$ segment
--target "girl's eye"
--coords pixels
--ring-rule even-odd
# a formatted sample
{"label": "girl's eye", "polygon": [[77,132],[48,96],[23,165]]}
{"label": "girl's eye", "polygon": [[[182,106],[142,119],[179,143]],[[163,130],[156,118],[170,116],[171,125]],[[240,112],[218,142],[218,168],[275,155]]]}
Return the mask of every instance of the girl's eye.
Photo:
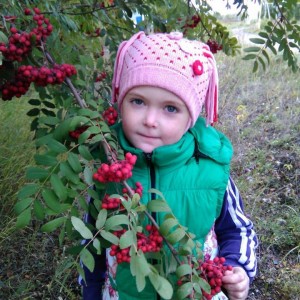
{"label": "girl's eye", "polygon": [[166,106],[166,108],[167,112],[174,113],[178,111],[176,107],[171,105],[170,105]]}
{"label": "girl's eye", "polygon": [[142,105],[143,104],[143,100],[136,98],[134,99],[132,99],[131,102],[137,105]]}

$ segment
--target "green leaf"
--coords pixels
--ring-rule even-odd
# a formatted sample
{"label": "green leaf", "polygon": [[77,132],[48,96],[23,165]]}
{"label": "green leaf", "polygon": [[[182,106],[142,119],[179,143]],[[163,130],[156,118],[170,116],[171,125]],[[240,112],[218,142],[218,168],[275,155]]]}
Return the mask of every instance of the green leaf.
{"label": "green leaf", "polygon": [[101,230],[100,235],[106,240],[112,243],[113,244],[118,245],[119,241],[119,238],[113,234],[107,231]]}
{"label": "green leaf", "polygon": [[179,287],[177,291],[176,290],[176,295],[178,299],[185,299],[192,293],[193,289],[193,284],[191,282],[187,282],[185,283]]}
{"label": "green leaf", "polygon": [[253,70],[252,70],[254,74],[257,70],[258,68],[258,62],[256,61],[254,61],[253,68]]}
{"label": "green leaf", "polygon": [[80,134],[78,141],[79,144],[83,144],[90,136],[91,134],[88,129],[87,130]]}
{"label": "green leaf", "polygon": [[255,59],[256,57],[256,55],[254,54],[249,54],[245,56],[241,59],[246,60]]}
{"label": "green leaf", "polygon": [[258,47],[247,47],[249,48],[245,48],[244,51],[245,52],[259,52],[261,49]]}
{"label": "green leaf", "polygon": [[85,166],[83,174],[84,175],[84,179],[87,184],[91,186],[93,185],[93,174],[94,174],[90,167],[89,166]]}
{"label": "green leaf", "polygon": [[88,212],[88,204],[84,196],[80,195],[78,195],[77,198],[78,202],[80,205],[82,209],[84,209],[85,212]]}
{"label": "green leaf", "polygon": [[134,234],[132,230],[127,230],[120,238],[120,248],[123,249],[130,247],[134,242]]}
{"label": "green leaf", "polygon": [[173,290],[172,286],[168,280],[161,276],[155,273],[150,273],[149,276],[149,278],[151,282],[155,289],[158,293],[163,299],[172,299],[173,294]]}
{"label": "green leaf", "polygon": [[32,195],[36,193],[40,188],[40,186],[36,184],[29,184],[27,185],[26,185],[19,191],[17,196],[20,200],[24,198]]}
{"label": "green leaf", "polygon": [[64,145],[57,141],[53,139],[50,140],[52,141],[47,142],[47,147],[52,151],[56,153],[64,153],[68,151],[68,150],[65,145]]}
{"label": "green leaf", "polygon": [[107,231],[111,230],[115,227],[121,225],[128,225],[129,223],[128,217],[125,215],[116,215],[107,219],[106,223],[105,224],[105,230]]}
{"label": "green leaf", "polygon": [[29,225],[31,218],[31,207],[29,207],[23,211],[17,218],[16,225],[15,225],[17,229],[21,229]]}
{"label": "green leaf", "polygon": [[262,66],[264,71],[266,70],[266,68],[265,63],[261,57],[258,57],[258,61],[260,62]]}
{"label": "green leaf", "polygon": [[84,248],[81,252],[80,254],[80,258],[83,264],[88,268],[90,272],[94,272],[93,271],[95,267],[95,261],[93,256],[88,249]]}
{"label": "green leaf", "polygon": [[96,223],[96,227],[98,230],[102,228],[104,225],[106,221],[107,217],[107,210],[105,209],[101,209],[97,217]]}
{"label": "green leaf", "polygon": [[4,31],[0,31],[0,42],[2,42],[6,44],[8,43],[8,37],[2,32]]}
{"label": "green leaf", "polygon": [[186,275],[191,274],[192,274],[192,269],[190,265],[188,264],[183,264],[181,265],[177,268],[176,273],[177,277],[179,278]]}
{"label": "green leaf", "polygon": [[151,270],[143,252],[140,249],[138,252],[134,252],[131,257],[130,268],[131,272],[133,275],[134,276],[144,276],[142,277],[148,276],[151,272]]}
{"label": "green leaf", "polygon": [[51,232],[55,230],[63,224],[64,224],[64,223],[66,219],[66,217],[60,217],[55,219],[54,219],[45,224],[41,227],[41,231],[46,232]]}
{"label": "green leaf", "polygon": [[59,201],[56,195],[53,191],[53,190],[48,189],[44,189],[42,192],[42,195],[44,199],[46,204],[49,208],[55,212],[59,213],[61,209],[61,206]]}
{"label": "green leaf", "polygon": [[88,161],[94,160],[93,159],[93,157],[90,152],[87,146],[83,145],[80,145],[78,148],[78,150],[81,156]]}
{"label": "green leaf", "polygon": [[101,253],[101,244],[100,242],[96,237],[93,241],[93,245],[97,252],[97,255],[100,255]]}
{"label": "green leaf", "polygon": [[262,53],[264,57],[265,57],[268,62],[269,65],[270,63],[270,61],[269,56],[267,52],[268,51],[262,50]]}
{"label": "green leaf", "polygon": [[266,39],[270,38],[269,37],[269,35],[265,32],[259,32],[258,35]]}
{"label": "green leaf", "polygon": [[78,174],[79,173],[82,171],[82,167],[77,154],[75,154],[71,152],[68,155],[68,161],[70,165],[74,171],[74,172]]}
{"label": "green leaf", "polygon": [[67,197],[67,189],[57,174],[52,174],[50,178],[50,181],[54,191],[60,200],[65,201]]}
{"label": "green leaf", "polygon": [[57,117],[49,116],[45,117],[41,117],[39,118],[39,122],[40,124],[53,125],[57,125],[60,121]]}
{"label": "green leaf", "polygon": [[50,173],[46,170],[41,168],[35,167],[29,167],[26,171],[26,178],[30,180],[43,179],[45,179],[49,174]]}
{"label": "green leaf", "polygon": [[272,45],[270,41],[268,41],[267,46],[273,53],[275,55],[277,55],[277,51],[275,47]]}
{"label": "green leaf", "polygon": [[164,236],[166,236],[173,227],[179,224],[177,219],[176,219],[173,217],[166,219],[161,225],[159,229],[160,233]]}
{"label": "green leaf", "polygon": [[27,115],[31,117],[36,116],[38,116],[40,112],[40,109],[38,108],[34,108],[30,110],[27,112]]}
{"label": "green leaf", "polygon": [[35,200],[34,202],[33,211],[34,213],[37,218],[37,219],[42,220],[44,219],[45,215],[44,207],[43,206],[39,200]]}
{"label": "green leaf", "polygon": [[179,228],[176,229],[176,230],[169,234],[166,238],[172,245],[178,242],[184,237],[186,233],[183,229]]}
{"label": "green leaf", "polygon": [[83,238],[86,239],[91,239],[93,238],[93,234],[84,223],[82,220],[74,216],[72,216],[71,219],[71,221],[76,231],[78,231]]}
{"label": "green leaf", "polygon": [[264,39],[256,38],[251,38],[249,39],[252,43],[257,44],[265,44],[265,40]]}
{"label": "green leaf", "polygon": [[198,276],[194,275],[192,277],[192,281],[196,283],[200,286],[200,288],[204,290],[205,292],[210,293],[211,289],[211,288],[208,282],[202,278],[197,275]]}
{"label": "green leaf", "polygon": [[30,104],[34,106],[40,106],[41,105],[41,101],[38,99],[31,99],[27,102]]}
{"label": "green leaf", "polygon": [[14,209],[15,209],[15,213],[18,215],[26,209],[33,203],[34,199],[35,198],[26,198],[21,200],[16,203]]}
{"label": "green leaf", "polygon": [[102,133],[100,134],[98,134],[94,136],[93,137],[91,140],[91,144],[95,144],[104,140],[104,137]]}
{"label": "green leaf", "polygon": [[100,193],[99,193],[93,189],[91,188],[87,190],[88,195],[95,200],[100,200]]}
{"label": "green leaf", "polygon": [[97,111],[95,111],[90,109],[84,108],[82,108],[78,110],[77,115],[80,116],[85,116],[89,118],[89,119],[93,119],[98,118],[102,115]]}
{"label": "green leaf", "polygon": [[68,162],[62,162],[61,164],[60,162],[60,167],[61,175],[66,177],[69,180],[76,184],[79,183],[80,179],[78,174],[76,174],[70,166]]}
{"label": "green leaf", "polygon": [[38,165],[50,166],[54,166],[58,163],[57,158],[51,155],[47,155],[45,154],[41,155],[39,154],[35,154],[34,157],[35,161],[37,164]]}
{"label": "green leaf", "polygon": [[77,273],[83,278],[84,282],[86,282],[85,273],[84,269],[82,268],[81,264],[77,263],[79,264],[76,264]]}
{"label": "green leaf", "polygon": [[159,190],[151,188],[151,190],[150,188],[148,192],[151,193],[153,193],[159,196],[161,198],[159,199],[165,200],[164,196],[163,196],[162,192],[159,191]]}
{"label": "green leaf", "polygon": [[56,108],[55,104],[51,102],[44,100],[43,103],[46,107],[54,109]]}
{"label": "green leaf", "polygon": [[152,200],[148,203],[147,207],[149,211],[154,212],[170,212],[171,210],[167,203],[168,202],[166,202],[162,200]]}
{"label": "green leaf", "polygon": [[97,125],[93,126],[90,126],[88,129],[91,134],[97,134],[101,133],[101,131],[99,127],[100,126],[95,126]]}

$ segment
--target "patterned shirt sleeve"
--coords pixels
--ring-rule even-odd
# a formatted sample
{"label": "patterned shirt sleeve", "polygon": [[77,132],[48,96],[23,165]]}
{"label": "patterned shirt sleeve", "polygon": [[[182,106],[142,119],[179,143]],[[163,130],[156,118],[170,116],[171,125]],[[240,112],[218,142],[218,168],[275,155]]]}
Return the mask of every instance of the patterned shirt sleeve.
{"label": "patterned shirt sleeve", "polygon": [[247,272],[251,283],[257,272],[257,263],[255,251],[258,245],[258,240],[251,220],[245,215],[243,205],[242,199],[236,186],[230,177],[224,197],[223,207],[222,208],[221,213],[215,224],[215,230],[217,237],[219,248],[219,256],[222,256],[226,258],[226,264],[234,266],[240,266]]}

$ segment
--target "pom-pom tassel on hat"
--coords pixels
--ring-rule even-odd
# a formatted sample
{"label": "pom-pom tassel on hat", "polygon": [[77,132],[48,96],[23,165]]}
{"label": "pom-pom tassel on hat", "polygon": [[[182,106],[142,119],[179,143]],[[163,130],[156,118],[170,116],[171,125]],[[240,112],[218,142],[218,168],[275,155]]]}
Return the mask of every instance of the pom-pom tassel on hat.
{"label": "pom-pom tassel on hat", "polygon": [[212,125],[217,122],[218,118],[218,76],[215,59],[211,56],[209,56],[209,62],[211,63],[212,71],[209,82],[209,84],[205,101],[206,121],[207,126],[208,124]]}
{"label": "pom-pom tassel on hat", "polygon": [[144,34],[144,32],[139,32],[135,34],[127,41],[124,41],[120,44],[117,55],[114,67],[114,73],[115,75],[112,82],[112,101],[113,103],[117,102],[118,92],[121,74],[122,74],[122,70],[124,63],[124,58],[126,54],[129,47],[133,44],[135,40],[139,38],[141,34]]}

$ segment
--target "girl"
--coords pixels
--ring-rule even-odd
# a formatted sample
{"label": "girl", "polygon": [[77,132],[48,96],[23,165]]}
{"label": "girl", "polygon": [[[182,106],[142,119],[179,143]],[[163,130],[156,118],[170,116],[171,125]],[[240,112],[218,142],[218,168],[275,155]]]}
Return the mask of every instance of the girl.
{"label": "girl", "polygon": [[[256,273],[256,263],[255,250],[257,246],[257,239],[252,223],[244,214],[242,201],[235,185],[229,174],[230,162],[232,155],[232,146],[226,137],[209,125],[217,121],[218,97],[218,77],[215,60],[208,46],[200,42],[184,39],[181,33],[159,34],[147,35],[143,32],[139,32],[119,46],[114,70],[112,100],[118,104],[122,119],[115,127],[119,142],[124,151],[134,153],[137,157],[132,177],[127,181],[132,187],[136,181],[140,181],[145,191],[155,188],[161,191],[179,222],[196,235],[196,240],[202,244],[206,258],[212,258],[218,255],[226,258],[226,263],[233,266],[233,271],[226,271],[222,281],[227,297],[233,300],[246,299],[250,284]],[[150,283],[141,293],[137,292],[135,281],[131,274],[127,263],[117,264],[107,250],[106,255],[96,257],[96,266],[94,272],[86,271],[86,283],[83,283],[84,300],[109,299],[131,300],[136,299],[159,299]],[[145,203],[151,200],[151,193],[144,192],[140,202]],[[227,299],[222,291],[213,299]],[[157,213],[156,218],[159,225],[162,221],[161,216]],[[201,117],[202,107],[205,107],[205,118]]]}

